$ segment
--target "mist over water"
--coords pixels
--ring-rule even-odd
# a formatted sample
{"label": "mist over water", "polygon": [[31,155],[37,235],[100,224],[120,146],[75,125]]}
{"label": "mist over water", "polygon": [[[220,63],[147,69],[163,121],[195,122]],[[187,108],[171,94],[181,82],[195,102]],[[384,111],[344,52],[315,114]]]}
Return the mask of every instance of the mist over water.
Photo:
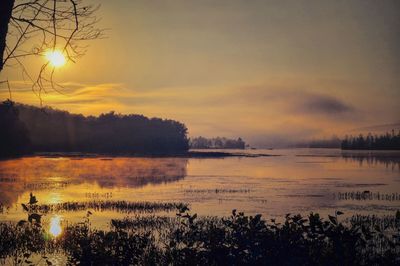
{"label": "mist over water", "polygon": [[[192,212],[202,215],[227,216],[234,209],[250,214],[262,213],[264,217],[278,217],[288,213],[301,213],[318,212],[324,215],[340,210],[347,216],[355,214],[388,214],[400,208],[400,162],[398,152],[343,152],[333,149],[294,149],[290,150],[248,150],[247,153],[281,155],[266,157],[229,157],[221,159],[170,158],[100,157],[29,157],[0,161],[0,187],[2,192],[0,199],[2,210],[0,221],[17,221],[26,218],[20,205],[28,200],[31,192],[35,194],[40,204],[55,204],[67,202],[116,202],[120,201],[143,202],[188,202]],[[95,226],[104,227],[109,224],[111,218],[119,218],[131,215],[113,210],[93,210],[92,222]],[[86,212],[80,211],[60,210],[57,217],[64,221],[79,221]]]}

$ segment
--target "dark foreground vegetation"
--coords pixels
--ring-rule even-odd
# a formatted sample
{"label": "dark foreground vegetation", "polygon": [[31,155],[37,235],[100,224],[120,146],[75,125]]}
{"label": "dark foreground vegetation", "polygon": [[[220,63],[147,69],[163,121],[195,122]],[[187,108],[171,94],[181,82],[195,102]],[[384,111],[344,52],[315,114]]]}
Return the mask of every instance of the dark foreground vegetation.
{"label": "dark foreground vegetation", "polygon": [[0,156],[9,156],[21,154],[28,152],[83,152],[106,153],[167,153],[184,152],[188,150],[187,128],[180,122],[155,118],[150,119],[141,115],[124,115],[111,112],[96,117],[79,115],[53,109],[48,107],[42,108],[19,104],[10,101],[6,101],[0,104],[0,121],[2,128],[0,137],[1,151]]}
{"label": "dark foreground vegetation", "polygon": [[363,136],[362,134],[357,137],[352,137],[354,136],[347,137],[343,140],[341,144],[341,148],[345,150],[400,150],[400,131],[396,134],[394,130],[390,133],[388,133],[381,135],[376,135],[374,136],[370,134],[366,135],[368,136]]}
{"label": "dark foreground vegetation", "polygon": [[153,265],[400,265],[400,215],[399,211],[391,221],[391,227],[381,226],[367,218],[352,219],[350,223],[344,224],[339,221],[342,213],[338,212],[324,221],[318,214],[311,213],[308,217],[287,214],[282,223],[273,220],[267,221],[262,219],[261,215],[247,216],[234,210],[231,216],[226,218],[210,217],[200,217],[188,213],[188,209],[184,206],[179,209],[175,217],[155,216],[143,216],[129,217],[119,220],[111,220],[109,230],[97,230],[91,227],[90,218],[92,214],[89,210],[86,218],[83,223],[65,225],[62,234],[53,238],[38,221],[30,218],[30,222],[22,221],[16,224],[8,223],[0,223],[0,263],[9,264],[37,264],[39,259],[51,266],[51,254],[62,254],[66,256],[70,265]]}

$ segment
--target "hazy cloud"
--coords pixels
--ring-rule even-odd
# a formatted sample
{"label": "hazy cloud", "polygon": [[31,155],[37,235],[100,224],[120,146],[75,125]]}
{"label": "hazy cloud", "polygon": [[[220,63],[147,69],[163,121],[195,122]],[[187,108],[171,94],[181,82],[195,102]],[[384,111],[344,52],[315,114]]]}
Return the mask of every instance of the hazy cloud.
{"label": "hazy cloud", "polygon": [[299,87],[271,85],[266,85],[264,86],[250,86],[238,88],[235,93],[231,95],[229,101],[249,106],[253,106],[262,105],[270,109],[271,105],[275,109],[279,109],[280,113],[307,115],[316,115],[334,118],[338,116],[352,115],[358,110],[340,98],[327,94],[320,93],[321,89],[306,89]]}
{"label": "hazy cloud", "polygon": [[297,104],[296,110],[298,110],[307,113],[319,114],[328,115],[339,115],[352,112],[354,111],[354,108],[342,101],[334,97],[326,95],[312,94],[305,94],[301,100]]}

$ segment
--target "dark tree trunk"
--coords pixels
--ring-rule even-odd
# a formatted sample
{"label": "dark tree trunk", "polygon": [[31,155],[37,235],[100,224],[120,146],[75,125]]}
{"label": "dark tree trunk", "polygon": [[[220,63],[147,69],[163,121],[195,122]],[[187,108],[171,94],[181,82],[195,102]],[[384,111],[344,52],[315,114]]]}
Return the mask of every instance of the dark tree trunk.
{"label": "dark tree trunk", "polygon": [[6,38],[8,30],[8,25],[12,14],[12,10],[14,5],[14,0],[0,0],[1,1],[0,8],[0,73],[3,69],[4,53],[6,45]]}

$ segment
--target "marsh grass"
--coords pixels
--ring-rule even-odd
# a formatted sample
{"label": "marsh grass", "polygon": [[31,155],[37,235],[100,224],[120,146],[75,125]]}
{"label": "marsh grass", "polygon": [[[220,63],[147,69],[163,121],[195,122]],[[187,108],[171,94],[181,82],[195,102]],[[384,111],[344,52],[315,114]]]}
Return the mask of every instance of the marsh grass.
{"label": "marsh grass", "polygon": [[367,190],[365,191],[358,191],[342,192],[338,192],[336,196],[334,193],[335,198],[339,200],[354,200],[363,201],[369,200],[390,201],[400,201],[400,194],[398,193],[388,193],[372,192]]}
{"label": "marsh grass", "polygon": [[346,219],[345,222],[349,222],[353,226],[361,225],[366,226],[373,228],[378,228],[382,231],[387,230],[391,230],[389,229],[395,230],[400,228],[400,211],[397,211],[395,215],[385,215],[381,216],[375,215],[359,215],[361,214],[354,215],[349,218]]}
{"label": "marsh grass", "polygon": [[119,201],[99,200],[94,201],[80,202],[67,202],[52,204],[43,204],[34,206],[33,209],[36,212],[44,214],[52,212],[61,212],[65,211],[69,212],[74,211],[80,211],[91,210],[99,212],[104,211],[113,211],[125,213],[151,213],[161,211],[175,211],[183,207],[188,207],[188,204],[179,202],[141,202]]}
{"label": "marsh grass", "polygon": [[249,193],[252,191],[249,189],[221,189],[215,188],[217,189],[188,189],[183,191],[186,193],[213,193],[217,194],[221,193]]}

